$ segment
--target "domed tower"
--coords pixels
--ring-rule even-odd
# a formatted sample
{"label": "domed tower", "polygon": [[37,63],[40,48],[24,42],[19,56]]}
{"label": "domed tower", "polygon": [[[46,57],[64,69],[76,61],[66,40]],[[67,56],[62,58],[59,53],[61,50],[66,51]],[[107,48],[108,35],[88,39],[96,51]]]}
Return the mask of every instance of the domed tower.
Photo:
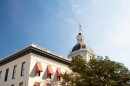
{"label": "domed tower", "polygon": [[70,59],[79,55],[82,56],[83,56],[83,57],[87,62],[93,58],[95,57],[95,56],[91,48],[88,47],[84,42],[84,38],[81,32],[79,32],[79,35],[78,33],[76,40],[77,38],[77,44],[73,47],[68,56]]}

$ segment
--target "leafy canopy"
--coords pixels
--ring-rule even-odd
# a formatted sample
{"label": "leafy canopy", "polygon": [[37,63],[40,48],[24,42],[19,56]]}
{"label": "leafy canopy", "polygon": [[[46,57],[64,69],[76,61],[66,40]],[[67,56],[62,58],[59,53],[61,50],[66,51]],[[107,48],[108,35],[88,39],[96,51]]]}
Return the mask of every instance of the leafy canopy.
{"label": "leafy canopy", "polygon": [[65,85],[72,86],[130,86],[128,83],[128,81],[130,78],[130,71],[121,63],[117,63],[119,62],[111,61],[107,56],[104,60],[102,57],[99,57],[95,59],[93,59],[88,62],[87,62],[80,56],[78,56],[72,59],[70,64],[69,66],[73,72],[69,74],[64,74],[63,77],[68,84]]}

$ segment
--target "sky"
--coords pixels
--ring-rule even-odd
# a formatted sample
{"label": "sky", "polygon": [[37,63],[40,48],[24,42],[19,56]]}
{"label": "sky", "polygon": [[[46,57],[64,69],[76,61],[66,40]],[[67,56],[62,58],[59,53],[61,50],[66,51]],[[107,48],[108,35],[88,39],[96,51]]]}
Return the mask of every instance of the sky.
{"label": "sky", "polygon": [[76,37],[79,32],[79,21],[82,27],[82,34],[84,35],[85,43],[93,50],[96,55],[103,56],[107,56],[112,60],[123,63],[124,65],[130,69],[130,14],[130,0],[0,0],[0,58],[6,57],[7,56],[33,43],[63,56],[67,57],[70,51],[76,43]]}

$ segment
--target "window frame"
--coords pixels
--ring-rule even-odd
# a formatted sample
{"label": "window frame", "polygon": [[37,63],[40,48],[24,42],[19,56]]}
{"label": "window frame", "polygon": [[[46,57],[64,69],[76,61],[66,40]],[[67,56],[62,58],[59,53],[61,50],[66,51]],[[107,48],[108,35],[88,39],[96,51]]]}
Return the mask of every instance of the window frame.
{"label": "window frame", "polygon": [[41,72],[39,70],[37,73],[36,71],[36,76],[40,76],[41,74]]}
{"label": "window frame", "polygon": [[25,66],[26,62],[22,62],[21,71],[21,76],[24,76],[25,74]]}
{"label": "window frame", "polygon": [[22,86],[23,86],[23,82],[21,82],[20,81],[19,86],[21,86],[22,83]]}
{"label": "window frame", "polygon": [[9,72],[9,68],[7,68],[6,71],[4,81],[7,81],[8,79]]}
{"label": "window frame", "polygon": [[2,76],[2,71],[0,71],[0,80]]}
{"label": "window frame", "polygon": [[12,79],[15,79],[15,77],[17,65],[15,65],[13,69]]}
{"label": "window frame", "polygon": [[61,80],[61,76],[58,76],[57,79],[59,82]]}
{"label": "window frame", "polygon": [[47,78],[50,79],[52,78],[52,74],[47,74]]}

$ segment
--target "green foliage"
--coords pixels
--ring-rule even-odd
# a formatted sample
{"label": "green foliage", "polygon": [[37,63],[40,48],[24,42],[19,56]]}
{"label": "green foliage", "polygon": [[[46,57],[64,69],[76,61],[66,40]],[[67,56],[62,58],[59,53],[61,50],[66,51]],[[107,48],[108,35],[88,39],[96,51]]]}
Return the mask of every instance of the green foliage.
{"label": "green foliage", "polygon": [[78,57],[73,58],[69,66],[72,70],[74,72],[70,74],[66,74],[66,79],[63,75],[63,78],[67,81],[65,82],[69,83],[69,86],[130,86],[130,85],[127,84],[128,80],[130,77],[130,72],[123,64],[115,62],[116,61],[111,61],[107,56],[104,60],[102,57],[98,57],[97,59],[93,59],[88,62],[87,62],[80,56],[76,56]]}

